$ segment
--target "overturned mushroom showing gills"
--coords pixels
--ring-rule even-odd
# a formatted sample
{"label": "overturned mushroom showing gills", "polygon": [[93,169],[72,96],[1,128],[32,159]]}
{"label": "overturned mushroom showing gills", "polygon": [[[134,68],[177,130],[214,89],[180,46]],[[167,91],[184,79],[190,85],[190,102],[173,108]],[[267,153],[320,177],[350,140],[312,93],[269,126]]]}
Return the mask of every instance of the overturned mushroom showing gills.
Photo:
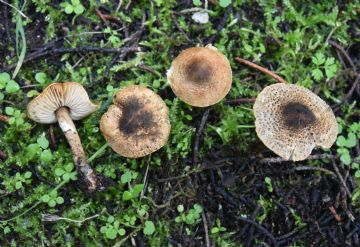
{"label": "overturned mushroom showing gills", "polygon": [[181,52],[178,57],[176,57],[167,73],[167,79],[173,91],[180,99],[193,106],[202,107],[206,107],[217,103],[223,99],[227,95],[230,90],[232,82],[232,71],[228,59],[212,45],[208,45],[205,47],[195,47],[189,48]]}
{"label": "overturned mushroom showing gills", "polygon": [[100,128],[110,147],[116,152],[124,157],[133,158],[143,157],[163,147],[167,141],[171,128],[168,109],[161,97],[149,89],[141,86],[127,86],[114,95],[113,103],[102,117],[100,123]]}
{"label": "overturned mushroom showing gills", "polygon": [[27,113],[29,117],[36,122],[47,124],[58,122],[71,148],[73,155],[73,159],[76,166],[81,181],[84,181],[86,185],[86,189],[91,192],[97,188],[98,184],[98,180],[94,172],[87,162],[85,153],[79,136],[75,126],[72,120],[79,120],[94,112],[99,107],[90,101],[88,95],[83,86],[75,82],[66,82],[64,83],[52,83],[38,96],[29,103],[27,107]]}
{"label": "overturned mushroom showing gills", "polygon": [[257,135],[267,147],[286,160],[298,161],[306,159],[311,153],[314,148],[319,146],[325,148],[330,148],[336,140],[338,132],[337,123],[332,109],[320,98],[308,89],[296,85],[281,83],[277,83],[264,88],[258,96],[254,105],[255,122]]}

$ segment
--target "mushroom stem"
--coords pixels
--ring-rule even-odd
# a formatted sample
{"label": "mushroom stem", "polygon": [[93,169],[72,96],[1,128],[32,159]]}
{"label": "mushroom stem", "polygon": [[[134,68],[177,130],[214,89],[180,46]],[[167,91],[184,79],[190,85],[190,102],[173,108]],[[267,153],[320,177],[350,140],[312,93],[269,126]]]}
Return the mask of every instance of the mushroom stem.
{"label": "mushroom stem", "polygon": [[85,153],[79,136],[75,126],[69,114],[69,110],[65,107],[60,107],[56,112],[56,114],[59,125],[63,132],[71,148],[73,155],[73,159],[79,175],[81,180],[85,181],[87,189],[92,192],[97,188],[98,180],[93,170],[87,162]]}

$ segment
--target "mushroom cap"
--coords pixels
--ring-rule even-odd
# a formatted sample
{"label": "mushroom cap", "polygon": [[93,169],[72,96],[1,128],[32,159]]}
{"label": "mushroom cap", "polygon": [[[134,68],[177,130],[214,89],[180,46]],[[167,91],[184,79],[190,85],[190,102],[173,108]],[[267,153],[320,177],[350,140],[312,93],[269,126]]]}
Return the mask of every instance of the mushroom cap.
{"label": "mushroom cap", "polygon": [[278,83],[265,87],[258,96],[253,107],[256,120],[255,123],[257,135],[266,146],[278,155],[287,160],[297,161],[306,159],[311,153],[314,148],[318,146],[325,148],[330,148],[336,140],[338,132],[338,128],[335,116],[331,108],[319,97],[308,89],[292,84]]}
{"label": "mushroom cap", "polygon": [[79,120],[87,116],[98,109],[98,105],[91,102],[87,93],[81,84],[74,82],[65,82],[63,83],[53,83],[46,87],[44,91],[30,102],[27,106],[27,113],[28,117],[35,121],[40,123],[44,123],[48,124],[57,122],[56,113],[57,110],[62,107],[68,107],[70,117],[74,120]]}
{"label": "mushroom cap", "polygon": [[217,103],[223,99],[231,89],[232,79],[232,72],[230,64],[227,58],[213,46],[208,45],[205,47],[195,47],[189,48],[183,51],[173,60],[171,68],[167,71],[167,78],[172,89],[179,98],[192,106],[203,107],[209,106]]}
{"label": "mushroom cap", "polygon": [[102,117],[100,123],[100,129],[109,145],[113,150],[124,157],[133,158],[142,157],[156,151],[165,145],[169,136],[171,127],[169,117],[169,112],[168,108],[160,96],[156,94],[151,90],[141,86],[133,85],[128,86],[117,92],[114,96],[113,103]]}

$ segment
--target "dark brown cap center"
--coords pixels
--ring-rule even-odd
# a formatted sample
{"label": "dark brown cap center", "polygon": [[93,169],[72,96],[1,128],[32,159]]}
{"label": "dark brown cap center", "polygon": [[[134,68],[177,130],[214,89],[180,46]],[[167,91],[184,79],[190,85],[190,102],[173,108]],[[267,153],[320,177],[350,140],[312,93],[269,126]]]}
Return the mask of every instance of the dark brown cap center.
{"label": "dark brown cap center", "polygon": [[129,97],[124,103],[118,106],[122,109],[123,114],[119,121],[119,129],[127,136],[131,137],[138,136],[142,136],[145,134],[155,134],[153,133],[157,128],[157,123],[155,122],[153,113],[148,110],[144,109],[144,105],[138,98],[134,96],[135,97]]}
{"label": "dark brown cap center", "polygon": [[188,79],[189,80],[196,83],[202,84],[207,82],[211,78],[212,72],[212,68],[205,59],[198,58],[194,58],[187,66],[185,71]]}
{"label": "dark brown cap center", "polygon": [[290,102],[283,106],[282,113],[282,117],[284,121],[285,126],[291,129],[296,129],[300,130],[309,126],[315,123],[316,122],[316,118],[314,114],[308,107],[301,103],[297,102]]}

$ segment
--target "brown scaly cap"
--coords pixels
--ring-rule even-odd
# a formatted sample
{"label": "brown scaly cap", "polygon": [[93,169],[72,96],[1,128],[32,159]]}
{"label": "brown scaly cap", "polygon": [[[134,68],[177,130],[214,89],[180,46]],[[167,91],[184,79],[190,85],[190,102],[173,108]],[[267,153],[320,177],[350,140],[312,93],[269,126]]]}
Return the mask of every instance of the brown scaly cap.
{"label": "brown scaly cap", "polygon": [[30,102],[27,107],[27,113],[29,118],[37,122],[42,123],[48,124],[57,122],[56,114],[56,110],[62,107],[66,107],[69,109],[69,113],[70,117],[74,120],[79,120],[87,116],[93,112],[97,110],[98,106],[90,101],[87,93],[81,84],[74,82],[65,82],[63,83],[53,83],[46,87],[44,91]]}
{"label": "brown scaly cap", "polygon": [[175,94],[182,100],[192,106],[203,107],[209,106],[217,103],[225,97],[230,90],[232,82],[232,71],[228,59],[214,47],[208,44],[206,47],[195,47],[189,48],[183,51],[173,60],[171,68],[167,71],[167,77],[170,85]]}
{"label": "brown scaly cap", "polygon": [[308,89],[295,85],[282,83],[278,83],[265,87],[257,98],[253,108],[256,120],[255,122],[257,135],[267,147],[286,160],[290,160],[297,161],[306,159],[311,153],[313,149],[318,146],[325,148],[330,148],[336,140],[338,132],[337,122],[331,108],[320,98]]}
{"label": "brown scaly cap", "polygon": [[165,145],[169,136],[171,127],[169,117],[169,112],[167,107],[161,97],[145,87],[133,85],[134,86],[128,86],[117,92],[114,96],[113,103],[102,117],[100,123],[100,128],[110,147],[116,152],[125,157],[134,158],[142,157],[156,151]]}

